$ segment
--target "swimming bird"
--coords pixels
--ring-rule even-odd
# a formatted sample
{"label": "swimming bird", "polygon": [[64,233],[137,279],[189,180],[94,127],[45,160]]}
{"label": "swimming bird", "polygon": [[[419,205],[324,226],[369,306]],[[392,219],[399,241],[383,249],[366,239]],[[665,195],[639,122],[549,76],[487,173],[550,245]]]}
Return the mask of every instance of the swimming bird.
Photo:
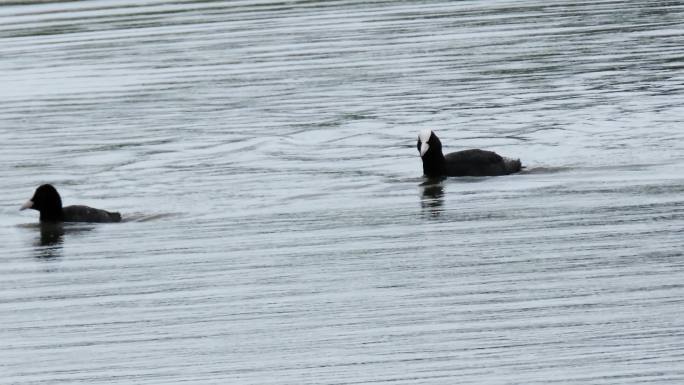
{"label": "swimming bird", "polygon": [[471,149],[450,153],[445,156],[442,151],[442,146],[441,142],[434,132],[430,129],[425,129],[420,131],[418,138],[417,147],[423,162],[423,171],[425,176],[430,177],[455,176],[490,176],[505,175],[521,171],[521,163],[519,159],[511,159],[502,157],[494,152],[477,149]]}
{"label": "swimming bird", "polygon": [[121,222],[121,215],[117,212],[112,212],[81,205],[77,205],[62,207],[62,203],[61,198],[55,187],[49,184],[44,184],[37,188],[32,198],[23,205],[19,210],[29,209],[33,209],[40,212],[40,222]]}

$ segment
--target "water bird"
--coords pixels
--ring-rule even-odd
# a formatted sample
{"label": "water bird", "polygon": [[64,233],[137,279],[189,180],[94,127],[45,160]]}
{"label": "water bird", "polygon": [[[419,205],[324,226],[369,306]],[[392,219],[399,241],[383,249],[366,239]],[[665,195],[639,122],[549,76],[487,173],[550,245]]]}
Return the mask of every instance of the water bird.
{"label": "water bird", "polygon": [[61,198],[55,187],[49,184],[45,184],[38,187],[31,199],[21,206],[20,210],[31,209],[39,211],[40,215],[40,220],[42,223],[49,222],[97,222],[101,223],[108,222],[121,222],[121,217],[120,213],[103,210],[81,205],[75,205],[63,207]]}
{"label": "water bird", "polygon": [[430,177],[459,176],[491,176],[506,175],[518,172],[522,169],[520,159],[511,159],[503,157],[494,152],[477,149],[471,149],[450,153],[445,156],[442,151],[441,141],[431,129],[425,129],[420,131],[418,138],[417,145],[423,164],[423,171],[425,176]]}

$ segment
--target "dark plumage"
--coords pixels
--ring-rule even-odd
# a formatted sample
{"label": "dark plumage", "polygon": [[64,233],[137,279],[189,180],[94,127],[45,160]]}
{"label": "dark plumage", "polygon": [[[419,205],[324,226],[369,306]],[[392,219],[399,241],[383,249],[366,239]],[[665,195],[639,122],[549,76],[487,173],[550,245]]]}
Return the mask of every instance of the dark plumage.
{"label": "dark plumage", "polygon": [[455,176],[490,176],[505,175],[521,171],[521,163],[519,159],[512,159],[504,158],[494,152],[477,149],[472,149],[450,153],[445,156],[442,151],[442,143],[432,130],[427,129],[421,131],[418,138],[417,147],[422,159],[424,175],[430,177]]}
{"label": "dark plumage", "polygon": [[61,197],[55,188],[49,184],[44,184],[37,188],[32,198],[21,207],[22,210],[29,208],[40,211],[40,222],[121,222],[121,215],[117,212],[111,212],[80,205],[62,207]]}

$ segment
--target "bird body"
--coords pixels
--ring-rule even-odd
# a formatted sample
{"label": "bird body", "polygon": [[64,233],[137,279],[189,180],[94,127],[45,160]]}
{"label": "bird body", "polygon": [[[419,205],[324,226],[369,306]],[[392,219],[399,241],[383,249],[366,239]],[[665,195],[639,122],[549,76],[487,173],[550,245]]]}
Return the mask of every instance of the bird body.
{"label": "bird body", "polygon": [[519,159],[511,159],[502,157],[495,152],[477,149],[471,149],[450,153],[445,156],[442,151],[442,145],[440,139],[429,129],[420,132],[418,139],[417,147],[423,162],[423,171],[425,176],[431,177],[454,176],[490,176],[505,175],[521,171],[522,166]]}
{"label": "bird body", "polygon": [[38,186],[32,198],[21,207],[21,210],[28,209],[33,209],[40,212],[40,222],[121,222],[121,217],[120,213],[103,210],[81,205],[77,205],[62,207],[61,197],[55,188],[49,184]]}
{"label": "bird body", "polygon": [[113,212],[82,205],[71,205],[63,208],[64,218],[64,222],[98,222],[102,223],[111,222],[121,222],[121,214],[117,212]]}

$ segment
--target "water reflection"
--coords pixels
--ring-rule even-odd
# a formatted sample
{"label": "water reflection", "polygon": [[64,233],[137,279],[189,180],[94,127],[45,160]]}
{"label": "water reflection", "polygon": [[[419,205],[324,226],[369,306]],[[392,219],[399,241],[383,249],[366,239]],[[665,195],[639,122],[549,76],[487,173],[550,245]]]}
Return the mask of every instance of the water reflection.
{"label": "water reflection", "polygon": [[64,229],[63,224],[59,223],[53,224],[40,224],[40,239],[39,246],[53,246],[62,244],[63,242]]}
{"label": "water reflection", "polygon": [[89,226],[76,226],[66,225],[62,223],[40,223],[36,225],[39,231],[39,235],[33,243],[33,257],[40,259],[56,259],[63,256],[63,246],[65,236],[74,235],[90,231],[95,227]]}
{"label": "water reflection", "polygon": [[64,229],[64,225],[61,223],[39,223],[40,232],[40,236],[34,243],[34,257],[41,259],[55,259],[62,256]]}
{"label": "water reflection", "polygon": [[424,213],[428,214],[431,217],[437,217],[440,215],[444,201],[444,190],[442,182],[445,178],[427,178],[424,182],[420,184],[421,192],[421,207]]}

